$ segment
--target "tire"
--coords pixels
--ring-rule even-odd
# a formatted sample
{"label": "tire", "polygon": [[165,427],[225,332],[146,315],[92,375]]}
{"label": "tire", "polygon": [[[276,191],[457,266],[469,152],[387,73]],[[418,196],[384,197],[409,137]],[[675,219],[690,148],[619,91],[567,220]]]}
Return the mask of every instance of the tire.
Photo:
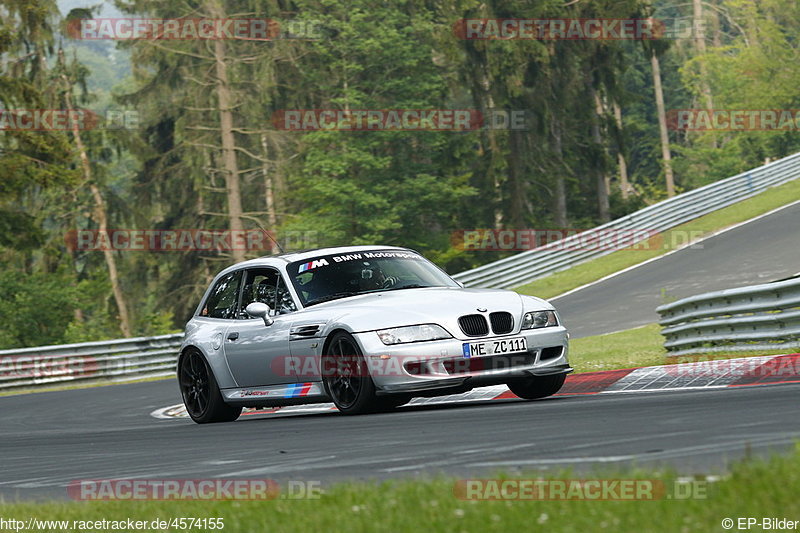
{"label": "tire", "polygon": [[545,376],[536,376],[519,380],[512,381],[507,384],[512,393],[523,399],[530,400],[542,398],[550,396],[558,392],[565,382],[566,374],[556,374]]}
{"label": "tire", "polygon": [[199,424],[235,421],[240,415],[243,407],[234,407],[225,403],[215,378],[205,358],[201,352],[195,349],[189,349],[180,359],[178,371],[178,378],[182,396],[187,412],[194,422]]}
{"label": "tire", "polygon": [[348,333],[339,331],[333,335],[322,358],[323,372],[323,382],[328,394],[340,412],[347,415],[356,415],[374,412],[380,408],[380,403],[375,394],[375,385],[368,371],[361,351],[355,339]]}

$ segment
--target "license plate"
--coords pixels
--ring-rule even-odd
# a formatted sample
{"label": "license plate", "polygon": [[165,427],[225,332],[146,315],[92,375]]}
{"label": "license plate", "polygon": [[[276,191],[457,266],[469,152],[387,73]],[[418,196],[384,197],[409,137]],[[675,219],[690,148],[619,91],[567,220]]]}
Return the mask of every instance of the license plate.
{"label": "license plate", "polygon": [[523,352],[527,351],[526,337],[517,337],[511,338],[487,341],[480,342],[464,343],[462,346],[464,358],[478,357],[505,354]]}

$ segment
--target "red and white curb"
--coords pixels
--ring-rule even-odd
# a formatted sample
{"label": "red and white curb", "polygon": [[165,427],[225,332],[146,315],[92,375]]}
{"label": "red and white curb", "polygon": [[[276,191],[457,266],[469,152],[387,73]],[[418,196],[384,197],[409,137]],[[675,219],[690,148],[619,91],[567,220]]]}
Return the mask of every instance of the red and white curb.
{"label": "red and white curb", "polygon": [[[800,354],[790,354],[695,362],[614,370],[570,375],[557,396],[697,389],[709,389],[787,383],[800,383]],[[431,398],[416,398],[407,404],[413,406],[463,403],[468,402],[513,399],[518,398],[504,385],[477,388],[465,393]],[[332,403],[325,403],[262,409],[246,409],[242,415],[279,415],[334,413],[336,409]],[[184,405],[176,404],[152,411],[151,416],[160,419],[175,419],[188,418]]]}

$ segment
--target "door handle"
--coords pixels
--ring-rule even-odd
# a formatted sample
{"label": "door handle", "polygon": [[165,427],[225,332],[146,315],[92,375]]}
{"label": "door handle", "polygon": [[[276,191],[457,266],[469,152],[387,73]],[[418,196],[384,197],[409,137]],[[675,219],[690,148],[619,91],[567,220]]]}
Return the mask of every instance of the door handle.
{"label": "door handle", "polygon": [[227,337],[228,339],[229,340],[234,341],[238,339],[239,337],[239,333],[237,332],[230,332]]}

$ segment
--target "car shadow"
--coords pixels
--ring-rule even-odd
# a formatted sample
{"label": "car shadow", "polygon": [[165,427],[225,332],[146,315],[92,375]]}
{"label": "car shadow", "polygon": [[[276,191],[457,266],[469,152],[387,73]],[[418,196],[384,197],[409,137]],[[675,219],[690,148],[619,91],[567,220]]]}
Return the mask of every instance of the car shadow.
{"label": "car shadow", "polygon": [[[534,405],[549,402],[566,401],[575,396],[552,396],[535,400],[527,400],[515,398],[507,398],[496,400],[463,401],[459,402],[415,405],[405,405],[389,411],[360,415],[352,418],[357,419],[396,415],[407,413],[423,412],[445,410],[457,410],[491,407],[499,408],[511,404],[529,404]],[[244,414],[236,422],[249,422],[268,419],[322,418],[334,416],[339,417],[349,417],[335,410],[331,410],[324,412],[295,413],[289,412],[283,413],[277,412],[267,413],[253,412],[249,414]]]}

